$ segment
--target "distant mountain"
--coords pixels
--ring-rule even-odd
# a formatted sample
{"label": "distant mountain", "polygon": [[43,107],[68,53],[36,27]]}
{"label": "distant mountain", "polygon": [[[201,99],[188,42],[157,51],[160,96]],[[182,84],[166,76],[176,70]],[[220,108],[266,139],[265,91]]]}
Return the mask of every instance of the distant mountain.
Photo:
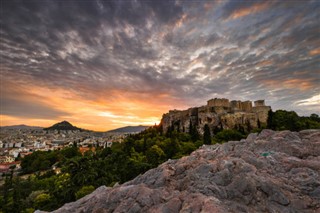
{"label": "distant mountain", "polygon": [[106,132],[111,133],[135,133],[140,132],[150,127],[151,126],[144,126],[141,125],[137,126],[128,126],[112,130]]}
{"label": "distant mountain", "polygon": [[0,127],[2,129],[12,129],[16,130],[20,129],[27,130],[27,129],[34,130],[39,130],[43,129],[43,127],[33,126],[29,126],[22,124],[20,125],[4,126]]}
{"label": "distant mountain", "polygon": [[82,131],[85,129],[82,129],[72,125],[72,124],[67,121],[62,121],[62,122],[54,124],[53,126],[46,128],[43,129],[46,130],[77,130]]}

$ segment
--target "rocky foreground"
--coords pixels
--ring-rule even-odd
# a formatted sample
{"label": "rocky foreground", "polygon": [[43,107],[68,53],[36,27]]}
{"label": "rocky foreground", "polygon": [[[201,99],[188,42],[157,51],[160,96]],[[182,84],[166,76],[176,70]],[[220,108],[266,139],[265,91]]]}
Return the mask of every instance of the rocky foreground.
{"label": "rocky foreground", "polygon": [[176,160],[170,160],[127,183],[112,188],[102,186],[89,195],[75,202],[66,204],[55,212],[134,212],[162,212],[166,213],[183,212],[207,212],[211,213],[218,212],[270,212],[274,213],[279,212],[283,213],[320,212],[320,130],[307,130],[299,132],[263,130],[260,134],[250,134],[246,140],[233,141],[220,145],[205,146],[195,151],[189,156]]}

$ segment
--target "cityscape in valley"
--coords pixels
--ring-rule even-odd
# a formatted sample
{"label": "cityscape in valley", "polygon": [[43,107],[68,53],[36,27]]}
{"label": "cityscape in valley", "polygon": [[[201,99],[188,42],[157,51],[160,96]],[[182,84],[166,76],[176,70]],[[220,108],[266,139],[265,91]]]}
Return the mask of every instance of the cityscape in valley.
{"label": "cityscape in valley", "polygon": [[15,165],[18,172],[21,167],[19,159],[20,159],[37,151],[49,151],[60,150],[66,147],[75,146],[79,147],[81,152],[83,153],[95,147],[103,147],[101,148],[111,147],[114,142],[121,143],[128,134],[135,134],[147,128],[148,126],[127,127],[125,130],[121,129],[116,129],[109,132],[97,132],[81,129],[74,126],[66,121],[64,121],[47,128],[35,127],[30,127],[23,125],[1,127],[0,138],[0,179],[2,179],[4,174],[8,172],[11,166]]}
{"label": "cityscape in valley", "polygon": [[190,212],[194,213],[261,212],[315,213],[320,211],[320,30],[320,0],[273,1],[257,0],[64,0],[1,0],[0,13],[0,213],[17,213],[132,212],[171,213]]}

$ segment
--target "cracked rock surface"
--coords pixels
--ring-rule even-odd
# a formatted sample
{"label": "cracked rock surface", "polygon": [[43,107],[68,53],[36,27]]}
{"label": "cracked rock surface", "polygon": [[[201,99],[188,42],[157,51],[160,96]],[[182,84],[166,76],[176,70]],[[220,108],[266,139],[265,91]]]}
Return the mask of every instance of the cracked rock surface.
{"label": "cracked rock surface", "polygon": [[152,169],[130,181],[112,188],[101,186],[92,193],[72,203],[66,204],[54,212],[94,212],[98,213],[111,212],[124,212],[128,213],[139,212],[161,212],[165,213],[186,212],[215,212],[219,213],[232,212],[236,213],[243,212],[298,213],[305,212],[316,213],[320,212],[320,130],[306,130],[299,132],[263,130],[260,134],[250,134],[247,139],[239,141],[232,141],[222,144],[201,147],[190,155],[177,160],[169,160],[156,168]]}

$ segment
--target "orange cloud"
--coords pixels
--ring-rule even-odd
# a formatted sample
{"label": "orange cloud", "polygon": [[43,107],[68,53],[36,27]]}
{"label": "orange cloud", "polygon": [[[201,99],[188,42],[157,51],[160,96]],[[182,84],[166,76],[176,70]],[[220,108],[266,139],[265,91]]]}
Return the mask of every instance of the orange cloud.
{"label": "orange cloud", "polygon": [[178,19],[175,23],[175,27],[179,27],[178,28],[182,26],[183,22],[185,22],[187,19],[187,14],[183,14],[180,19]]}
{"label": "orange cloud", "polygon": [[273,64],[273,61],[271,60],[266,60],[259,62],[257,65],[257,66],[262,67],[269,66]]}
{"label": "orange cloud", "polygon": [[208,2],[203,5],[203,6],[206,11],[208,11],[212,10],[214,4],[212,2]]}
{"label": "orange cloud", "polygon": [[309,50],[309,55],[314,56],[315,55],[319,55],[320,53],[320,48],[316,48],[318,49],[314,49],[310,51]]}
{"label": "orange cloud", "polygon": [[[167,112],[169,109],[179,107],[183,108],[185,106],[177,100],[173,99],[170,94],[158,93],[140,93],[128,91],[115,90],[111,91],[102,91],[98,94],[93,93],[89,98],[70,90],[57,89],[53,89],[36,86],[24,86],[20,85],[19,92],[22,97],[34,97],[31,101],[38,101],[48,106],[48,109],[59,109],[66,113],[62,116],[45,119],[33,119],[16,116],[1,115],[1,126],[6,125],[11,125],[22,124],[47,127],[59,121],[66,120],[79,127],[92,130],[103,131],[120,127],[127,125],[153,125],[160,122],[163,113]],[[23,105],[21,109],[23,110]]]}
{"label": "orange cloud", "polygon": [[276,89],[277,88],[296,89],[303,91],[309,90],[315,87],[314,82],[313,84],[312,79],[290,79],[282,81],[280,80],[266,80],[262,83],[269,87]]}
{"label": "orange cloud", "polygon": [[230,14],[229,18],[232,19],[236,19],[252,14],[260,12],[268,8],[269,6],[267,1],[264,1],[266,2],[257,3],[251,6],[252,7],[241,8],[237,10]]}

